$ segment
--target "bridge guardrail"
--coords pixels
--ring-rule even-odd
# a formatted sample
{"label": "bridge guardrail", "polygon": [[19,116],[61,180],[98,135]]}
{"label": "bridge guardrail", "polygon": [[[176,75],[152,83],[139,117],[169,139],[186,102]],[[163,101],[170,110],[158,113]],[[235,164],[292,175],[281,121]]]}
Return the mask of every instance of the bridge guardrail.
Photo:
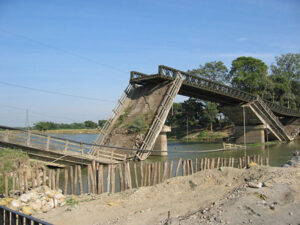
{"label": "bridge guardrail", "polygon": [[[220,94],[238,99],[244,102],[251,102],[256,100],[256,96],[250,93],[245,92],[235,88],[230,87],[226,85],[201,77],[189,74],[186,72],[175,69],[164,65],[160,65],[158,70],[158,74],[154,75],[149,75],[142,73],[134,71],[131,72],[131,80],[142,78],[143,79],[146,77],[157,76],[166,79],[175,79],[175,73],[177,72],[181,73],[184,78],[184,84],[190,85],[196,87],[200,87],[201,89],[205,89]],[[287,108],[276,104],[264,99],[265,104],[270,108],[273,112],[289,116],[293,116],[300,117],[300,110],[296,110]]]}
{"label": "bridge guardrail", "polygon": [[6,224],[9,225],[21,224],[32,225],[30,224],[39,225],[52,225],[52,224],[33,217],[13,210],[6,207],[2,205],[0,205],[0,225]]}

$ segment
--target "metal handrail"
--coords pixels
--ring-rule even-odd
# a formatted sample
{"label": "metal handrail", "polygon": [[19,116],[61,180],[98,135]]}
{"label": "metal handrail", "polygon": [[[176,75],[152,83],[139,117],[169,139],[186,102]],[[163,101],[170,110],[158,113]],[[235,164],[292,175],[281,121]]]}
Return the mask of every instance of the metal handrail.
{"label": "metal handrail", "polygon": [[39,219],[22,213],[8,208],[8,207],[1,205],[0,206],[0,225],[5,224],[32,224],[32,221],[34,225],[53,225],[50,223],[46,222]]}

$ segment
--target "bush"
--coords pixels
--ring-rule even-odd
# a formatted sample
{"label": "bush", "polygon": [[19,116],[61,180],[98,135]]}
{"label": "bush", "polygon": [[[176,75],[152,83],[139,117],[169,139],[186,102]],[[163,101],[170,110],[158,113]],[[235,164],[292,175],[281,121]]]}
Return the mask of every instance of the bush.
{"label": "bush", "polygon": [[130,133],[139,133],[143,131],[147,128],[147,126],[142,116],[138,116],[135,120],[130,126],[129,124],[128,131]]}

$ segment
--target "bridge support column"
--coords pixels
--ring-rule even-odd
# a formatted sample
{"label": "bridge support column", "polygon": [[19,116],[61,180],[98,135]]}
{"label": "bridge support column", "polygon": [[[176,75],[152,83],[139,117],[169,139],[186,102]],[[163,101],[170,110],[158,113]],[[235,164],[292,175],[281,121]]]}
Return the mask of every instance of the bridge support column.
{"label": "bridge support column", "polygon": [[171,127],[164,125],[158,137],[157,138],[153,148],[155,150],[159,150],[164,151],[166,152],[152,152],[151,155],[154,156],[166,156],[168,155],[167,148],[167,132],[171,132]]}
{"label": "bridge support column", "polygon": [[[254,126],[246,126],[246,143],[265,143],[265,126],[263,125],[258,125]],[[234,134],[237,139],[236,138],[236,143],[244,143],[244,127],[242,126],[235,126],[234,133]]]}

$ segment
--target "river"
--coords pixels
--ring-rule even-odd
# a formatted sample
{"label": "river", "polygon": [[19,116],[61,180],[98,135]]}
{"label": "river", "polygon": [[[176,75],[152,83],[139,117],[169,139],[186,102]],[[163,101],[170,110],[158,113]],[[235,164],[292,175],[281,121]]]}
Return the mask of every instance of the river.
{"label": "river", "polygon": [[[210,150],[223,148],[221,143],[208,143],[192,142],[168,141],[168,156],[164,157],[152,156],[147,159],[146,162],[161,161],[166,161],[177,160],[178,158],[189,159],[201,158],[206,157],[210,158],[223,157],[227,158],[232,157],[236,158],[244,156],[244,150],[231,150],[216,152],[211,152],[209,153],[200,151]],[[293,151],[300,149],[300,139],[292,142],[277,143],[273,143],[268,146],[267,145],[255,146],[248,146],[246,151],[247,155],[257,155],[266,156],[269,154],[271,166],[281,166],[289,160],[292,156]],[[73,140],[90,143],[94,143],[93,142],[98,134],[53,134],[51,135]],[[196,151],[194,152],[187,152],[189,151]]]}

